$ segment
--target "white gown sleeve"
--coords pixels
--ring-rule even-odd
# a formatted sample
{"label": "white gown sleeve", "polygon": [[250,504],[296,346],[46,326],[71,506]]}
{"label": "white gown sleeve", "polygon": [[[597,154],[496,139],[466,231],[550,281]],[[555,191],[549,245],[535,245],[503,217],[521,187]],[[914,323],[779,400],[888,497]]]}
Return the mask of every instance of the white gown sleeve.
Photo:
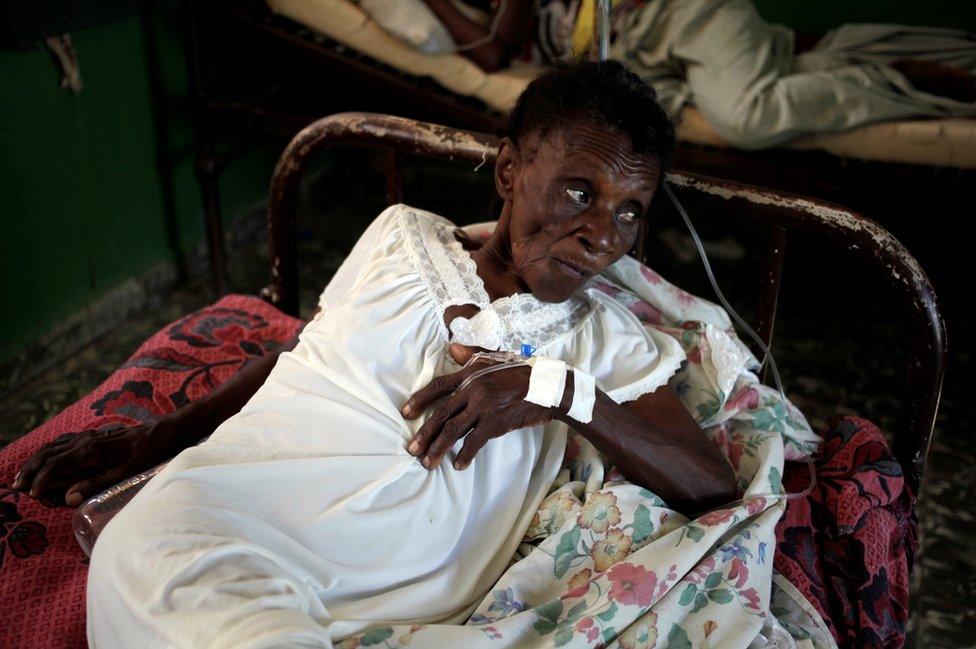
{"label": "white gown sleeve", "polygon": [[319,309],[324,312],[339,302],[352,291],[365,266],[380,247],[380,243],[394,226],[404,205],[396,204],[385,209],[370,225],[357,242],[350,253],[343,262],[320,296],[318,302]]}
{"label": "white gown sleeve", "polygon": [[634,400],[645,394],[653,392],[666,383],[679,368],[686,355],[676,340],[664,333],[646,327],[622,305],[598,291],[587,292],[596,304],[594,313],[576,338],[575,344],[581,348],[575,354],[582,365],[584,361],[578,352],[587,351],[589,366],[587,371],[594,376],[600,388],[617,403]]}

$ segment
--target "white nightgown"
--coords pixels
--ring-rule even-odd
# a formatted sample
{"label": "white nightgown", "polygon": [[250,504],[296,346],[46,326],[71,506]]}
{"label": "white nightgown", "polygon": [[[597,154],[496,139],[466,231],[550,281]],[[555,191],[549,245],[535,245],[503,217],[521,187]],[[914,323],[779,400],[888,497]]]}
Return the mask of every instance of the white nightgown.
{"label": "white nightgown", "polygon": [[643,327],[630,312],[597,290],[585,287],[563,304],[544,303],[524,294],[489,302],[473,261],[454,238],[454,225],[433,214],[400,205],[385,210],[370,226],[321,297],[322,312],[306,326],[294,351],[282,355],[268,378],[242,411],[221,425],[206,442],[180,453],[107,527],[94,547],[88,584],[88,636],[91,647],[324,647],[367,628],[405,622],[463,623],[510,562],[535,510],[559,470],[567,429],[557,422],[515,431],[489,442],[465,471],[454,470],[451,460],[462,442],[431,472],[404,450],[423,420],[405,421],[399,410],[409,396],[436,376],[458,370],[446,352],[450,338],[442,317],[447,306],[470,303],[497,313],[499,347],[516,350],[523,341],[596,376],[599,386],[617,401],[632,400],[664,384],[684,358],[676,340]]}

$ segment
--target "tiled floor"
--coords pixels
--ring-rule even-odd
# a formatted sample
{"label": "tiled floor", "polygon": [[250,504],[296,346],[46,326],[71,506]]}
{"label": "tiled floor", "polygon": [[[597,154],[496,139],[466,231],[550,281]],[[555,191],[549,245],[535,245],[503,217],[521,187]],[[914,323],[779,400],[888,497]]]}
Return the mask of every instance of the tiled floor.
{"label": "tiled floor", "polygon": [[[882,288],[864,277],[859,268],[819,253],[807,241],[792,242],[777,325],[775,351],[788,393],[817,426],[834,412],[853,412],[872,419],[887,431],[896,423],[905,365],[904,332],[894,325],[899,315],[882,305]],[[955,648],[976,646],[976,555],[969,547],[976,534],[976,457],[969,439],[975,418],[965,391],[973,364],[973,321],[959,318],[948,323],[952,349],[939,419],[918,508],[923,533],[921,557],[913,593],[913,646]],[[168,295],[164,306],[132,321],[127,327],[101,340],[15,394],[0,395],[0,412],[4,412],[9,426],[0,431],[0,445],[25,433],[92,389],[133,351],[139,342],[170,321],[213,300],[205,281],[200,277]],[[382,180],[359,161],[339,167],[327,166],[304,188],[301,232],[303,305],[309,306],[350,248],[368,219],[382,207]],[[408,200],[449,217],[467,213],[472,221],[485,220],[491,188],[484,171],[472,183],[470,171],[427,164],[423,175],[408,174]],[[750,320],[750,290],[758,284],[758,263],[747,237],[740,240],[746,256],[716,252],[712,262],[728,296]],[[712,295],[696,260],[677,262],[673,247],[685,239],[677,225],[663,222],[654,225],[666,235],[655,237],[653,266],[678,283],[704,296]],[[256,241],[235,248],[231,255],[234,288],[241,292],[256,292],[267,280],[266,243]],[[960,298],[964,287],[943,287],[945,302]],[[712,241],[722,237],[721,233],[710,232]]]}

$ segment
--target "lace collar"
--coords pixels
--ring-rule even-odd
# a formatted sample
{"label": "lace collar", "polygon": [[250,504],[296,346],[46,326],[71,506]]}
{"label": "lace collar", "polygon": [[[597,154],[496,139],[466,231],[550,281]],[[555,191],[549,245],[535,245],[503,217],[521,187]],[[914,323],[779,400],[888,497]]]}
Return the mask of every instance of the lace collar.
{"label": "lace collar", "polygon": [[452,306],[471,304],[479,308],[480,312],[471,318],[457,317],[449,325],[454,342],[494,350],[518,351],[524,342],[540,348],[575,329],[590,313],[593,305],[581,290],[562,303],[542,302],[530,293],[517,294],[491,301],[477,270],[475,262],[454,236],[455,226],[445,219],[428,212],[405,207],[401,213],[401,224],[404,243],[418,271],[438,307],[438,324],[447,340],[450,336],[443,320],[445,310]]}

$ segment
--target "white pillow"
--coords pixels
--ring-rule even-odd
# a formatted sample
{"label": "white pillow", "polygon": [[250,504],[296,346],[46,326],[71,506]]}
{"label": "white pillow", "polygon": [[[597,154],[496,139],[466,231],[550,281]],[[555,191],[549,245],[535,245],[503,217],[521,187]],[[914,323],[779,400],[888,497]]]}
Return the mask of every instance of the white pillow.
{"label": "white pillow", "polygon": [[439,54],[450,53],[455,50],[455,43],[447,29],[422,0],[359,0],[359,5],[379,26],[422,52],[429,54]]}

